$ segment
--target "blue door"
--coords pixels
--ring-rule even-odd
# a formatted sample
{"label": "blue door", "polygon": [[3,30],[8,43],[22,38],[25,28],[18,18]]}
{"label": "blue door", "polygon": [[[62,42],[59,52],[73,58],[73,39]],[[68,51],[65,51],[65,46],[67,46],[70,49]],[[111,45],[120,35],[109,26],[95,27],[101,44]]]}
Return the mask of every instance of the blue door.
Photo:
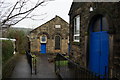
{"label": "blue door", "polygon": [[107,31],[102,31],[100,37],[101,35],[100,44],[101,42],[100,46],[101,44],[101,48],[100,61],[100,74],[108,76],[108,64],[109,56],[108,58],[109,54],[109,35]]}
{"label": "blue door", "polygon": [[[109,35],[107,31],[107,29],[108,28],[104,28],[103,23],[104,19],[101,17],[97,20],[96,21],[98,22],[93,23],[92,28],[92,30],[90,32],[90,44],[89,48],[90,46],[89,51],[89,62],[88,66],[91,71],[96,73],[100,73],[99,74],[108,76],[108,63],[109,49]],[[106,29],[106,31],[104,30]]]}
{"label": "blue door", "polygon": [[40,51],[41,49],[40,53],[45,54],[46,52],[46,43],[41,43],[41,47]]}

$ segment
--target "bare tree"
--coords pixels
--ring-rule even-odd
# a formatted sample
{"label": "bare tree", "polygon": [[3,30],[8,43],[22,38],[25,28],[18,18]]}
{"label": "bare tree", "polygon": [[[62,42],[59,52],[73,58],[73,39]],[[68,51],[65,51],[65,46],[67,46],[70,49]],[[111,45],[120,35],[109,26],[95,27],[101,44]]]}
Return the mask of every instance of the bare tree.
{"label": "bare tree", "polygon": [[[35,19],[32,17],[38,16],[34,14],[35,15],[30,15],[37,7],[46,5],[48,2],[49,1],[53,1],[51,0],[39,0],[35,2],[33,2],[30,0],[18,0],[13,4],[12,4],[8,2],[3,1],[5,0],[0,0],[0,18],[1,26],[8,25],[9,26],[14,25],[18,23],[24,19],[27,18]],[[33,6],[29,8],[28,6]]]}

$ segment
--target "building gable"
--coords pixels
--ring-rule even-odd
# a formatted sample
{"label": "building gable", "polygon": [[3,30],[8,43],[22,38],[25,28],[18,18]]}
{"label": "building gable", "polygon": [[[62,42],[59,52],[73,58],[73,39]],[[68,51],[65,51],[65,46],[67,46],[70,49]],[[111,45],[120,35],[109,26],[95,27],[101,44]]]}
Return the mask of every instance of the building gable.
{"label": "building gable", "polygon": [[[56,15],[54,18],[45,23],[31,31],[30,33],[36,33],[36,31],[40,29],[45,30],[43,29],[48,29],[48,28],[49,27],[49,29],[52,28],[52,26],[47,26],[50,25],[52,25],[54,23],[57,25],[63,24],[68,25],[68,24],[65,20],[60,17]],[[68,27],[67,25],[66,27]],[[55,26],[54,27],[55,29]]]}

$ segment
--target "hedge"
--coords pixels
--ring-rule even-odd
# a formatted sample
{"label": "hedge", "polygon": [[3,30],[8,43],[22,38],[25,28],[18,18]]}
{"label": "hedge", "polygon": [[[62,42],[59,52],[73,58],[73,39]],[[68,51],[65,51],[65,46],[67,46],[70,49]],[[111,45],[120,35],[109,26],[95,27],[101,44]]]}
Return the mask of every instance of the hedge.
{"label": "hedge", "polygon": [[2,40],[2,64],[4,64],[7,60],[13,56],[14,48],[12,41],[8,40]]}

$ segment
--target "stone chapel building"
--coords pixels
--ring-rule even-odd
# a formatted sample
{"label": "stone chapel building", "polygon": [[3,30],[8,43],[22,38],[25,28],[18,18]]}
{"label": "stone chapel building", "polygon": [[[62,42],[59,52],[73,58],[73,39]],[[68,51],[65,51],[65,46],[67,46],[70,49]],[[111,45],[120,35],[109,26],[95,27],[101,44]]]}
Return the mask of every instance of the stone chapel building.
{"label": "stone chapel building", "polygon": [[44,54],[49,53],[58,53],[67,54],[69,49],[68,50],[69,42],[69,26],[67,22],[60,17],[59,16],[55,16],[54,18],[40,26],[31,31],[29,35],[30,36],[29,41],[30,39],[30,51],[32,52],[36,52]]}
{"label": "stone chapel building", "polygon": [[93,72],[98,73],[101,75],[105,75],[109,77],[116,77],[120,79],[120,2],[73,2],[71,6],[71,8],[69,12],[70,20],[70,48],[71,46],[70,53],[70,58],[75,62],[88,69]]}

